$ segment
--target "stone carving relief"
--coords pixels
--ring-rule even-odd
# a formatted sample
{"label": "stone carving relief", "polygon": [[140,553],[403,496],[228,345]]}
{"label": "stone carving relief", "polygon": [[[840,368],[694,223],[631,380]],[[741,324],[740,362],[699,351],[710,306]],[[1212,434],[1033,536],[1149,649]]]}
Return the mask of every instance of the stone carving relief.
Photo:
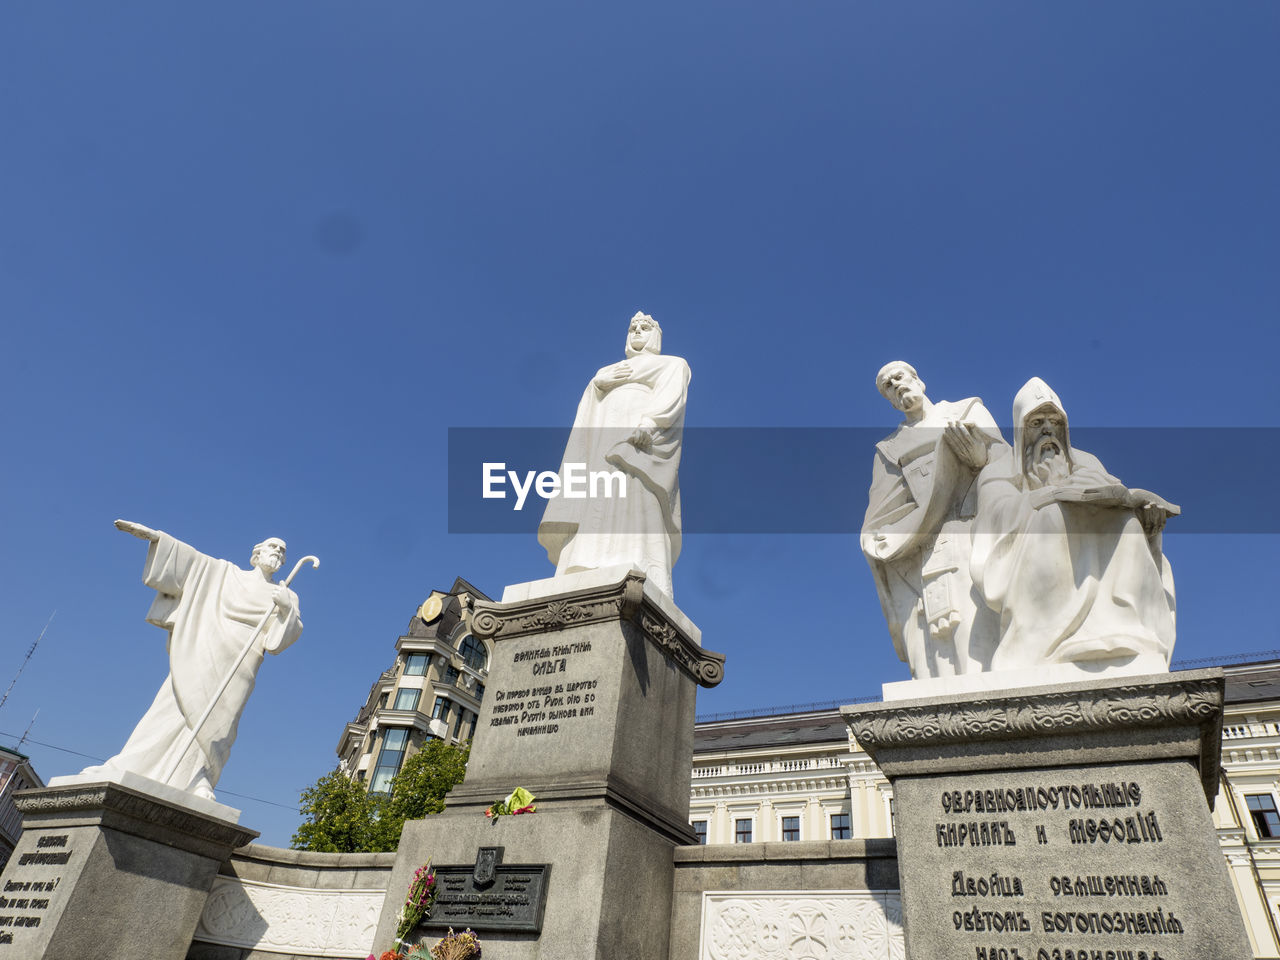
{"label": "stone carving relief", "polygon": [[505,640],[529,634],[561,629],[566,626],[619,619],[636,622],[646,637],[659,648],[672,663],[704,687],[713,687],[723,680],[725,655],[703,648],[668,621],[667,617],[645,599],[643,593],[645,578],[629,574],[621,583],[576,592],[568,598],[495,604],[478,603],[471,619],[472,634],[484,639]]}
{"label": "stone carving relief", "polygon": [[350,889],[319,890],[217,876],[194,935],[197,941],[246,948],[261,952],[341,958],[366,958],[372,944],[386,891]]}
{"label": "stone carving relief", "polygon": [[900,895],[890,891],[847,892],[839,891],[704,893],[699,960],[905,960]]}
{"label": "stone carving relief", "polygon": [[976,738],[1011,738],[1053,731],[1106,729],[1111,728],[1212,722],[1221,708],[1223,694],[1220,681],[1210,679],[1183,682],[1173,681],[1158,687],[1121,687],[1108,690],[1101,697],[1096,691],[992,698],[979,707],[943,715],[934,706],[902,708],[893,714],[870,718],[850,717],[850,729],[857,742],[864,746],[885,746],[925,742],[954,743]]}

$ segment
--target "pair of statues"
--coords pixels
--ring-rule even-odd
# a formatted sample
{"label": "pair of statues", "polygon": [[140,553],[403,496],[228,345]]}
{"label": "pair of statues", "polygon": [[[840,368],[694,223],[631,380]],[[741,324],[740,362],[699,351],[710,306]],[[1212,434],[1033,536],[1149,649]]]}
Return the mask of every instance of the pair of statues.
{"label": "pair of statues", "polygon": [[[236,736],[239,721],[266,653],[277,654],[294,642],[303,629],[295,593],[272,578],[285,562],[285,542],[273,537],[254,547],[249,571],[204,554],[161,531],[121,520],[117,528],[150,542],[142,580],[158,592],[146,619],[169,633],[170,673],[121,752],[101,765],[85,769],[79,777],[111,779],[114,774],[133,773],[210,800]],[[585,465],[587,471],[620,471],[626,479],[626,496],[550,499],[538,535],[559,575],[619,564],[634,565],[670,596],[672,567],[680,552],[680,509],[678,472],[689,368],[682,358],[661,355],[661,329],[653,318],[638,312],[630,321],[623,360],[598,370],[582,397],[563,462]]]}
{"label": "pair of statues", "polygon": [[1058,395],[1039,377],[1026,382],[1013,401],[1013,447],[1009,446],[979,398],[935,403],[928,400],[923,382],[911,364],[895,360],[877,373],[877,388],[906,419],[878,446],[860,545],[870,565],[895,648],[916,679],[1074,663],[1101,670],[1117,664],[1129,671],[1167,671],[1175,638],[1173,581],[1160,541],[1163,525],[1179,508],[1145,490],[1127,488],[1092,455],[1071,445],[1066,411]]}

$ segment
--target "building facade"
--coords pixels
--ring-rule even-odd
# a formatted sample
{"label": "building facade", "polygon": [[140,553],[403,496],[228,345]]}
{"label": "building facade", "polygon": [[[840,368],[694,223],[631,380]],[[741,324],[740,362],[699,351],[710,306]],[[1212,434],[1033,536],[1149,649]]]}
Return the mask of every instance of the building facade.
{"label": "building facade", "polygon": [[404,633],[396,641],[396,661],[373,683],[366,701],[353,720],[345,725],[337,747],[338,769],[375,792],[388,792],[391,780],[407,759],[433,738],[459,745],[472,739],[485,690],[491,649],[471,633],[470,620],[473,602],[490,598],[460,577],[447,593],[434,591],[417,610]]}
{"label": "building facade", "polygon": [[[835,704],[769,715],[708,718],[696,724],[689,821],[703,843],[747,843],[893,837],[894,807],[891,785],[863,750],[852,740]],[[1219,788],[1212,817],[1256,958],[1280,958],[1280,661],[1267,661],[1223,667],[1227,681]]]}
{"label": "building facade", "polygon": [[14,750],[0,747],[0,871],[6,865],[22,832],[21,814],[16,809],[13,800],[14,793],[25,789],[43,787],[44,783],[31,766],[28,757]]}

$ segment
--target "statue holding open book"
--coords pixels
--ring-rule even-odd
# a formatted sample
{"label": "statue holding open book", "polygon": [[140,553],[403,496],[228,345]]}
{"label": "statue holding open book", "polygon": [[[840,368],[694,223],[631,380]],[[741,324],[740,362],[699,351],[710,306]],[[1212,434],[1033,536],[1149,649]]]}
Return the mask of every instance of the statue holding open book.
{"label": "statue holding open book", "polygon": [[1067,414],[1060,399],[1042,379],[1032,378],[1016,395],[1013,408],[1014,438],[1012,449],[986,466],[978,476],[978,503],[970,570],[985,603],[1001,617],[991,670],[1008,670],[1062,662],[1119,662],[1129,671],[1139,668],[1155,672],[1167,671],[1175,639],[1174,587],[1170,566],[1162,551],[1162,531],[1168,517],[1178,515],[1179,507],[1146,490],[1126,487],[1094,456],[1070,445]]}
{"label": "statue holding open book", "polygon": [[1163,526],[1180,508],[1149,491],[1126,486],[1094,456],[1071,445],[1066,410],[1055,392],[1039,377],[1028,381],[1013,400],[1013,447],[1006,444],[980,400],[930,404],[913,367],[900,361],[882,367],[876,385],[907,418],[878,448],[862,540],[896,647],[916,679],[1074,663],[1089,671],[1163,672],[1168,669],[1175,638],[1174,580],[1162,546]]}

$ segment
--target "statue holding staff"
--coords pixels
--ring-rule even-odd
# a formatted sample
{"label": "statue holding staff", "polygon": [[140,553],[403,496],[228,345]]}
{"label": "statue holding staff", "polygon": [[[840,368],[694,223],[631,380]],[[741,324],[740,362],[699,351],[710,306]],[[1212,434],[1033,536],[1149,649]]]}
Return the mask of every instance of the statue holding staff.
{"label": "statue holding staff", "polygon": [[319,563],[313,556],[300,561],[283,585],[272,580],[285,561],[285,542],[271,537],[253,547],[249,571],[204,554],[165,533],[134,522],[117,519],[116,528],[150,542],[143,575],[144,583],[158,592],[145,620],[167,631],[170,673],[121,751],[101,765],[85,769],[80,776],[129,771],[210,800],[236,737],[238,722],[255,684],[256,673],[267,653],[278,654],[297,640],[302,630],[297,597],[287,585],[304,562]]}

